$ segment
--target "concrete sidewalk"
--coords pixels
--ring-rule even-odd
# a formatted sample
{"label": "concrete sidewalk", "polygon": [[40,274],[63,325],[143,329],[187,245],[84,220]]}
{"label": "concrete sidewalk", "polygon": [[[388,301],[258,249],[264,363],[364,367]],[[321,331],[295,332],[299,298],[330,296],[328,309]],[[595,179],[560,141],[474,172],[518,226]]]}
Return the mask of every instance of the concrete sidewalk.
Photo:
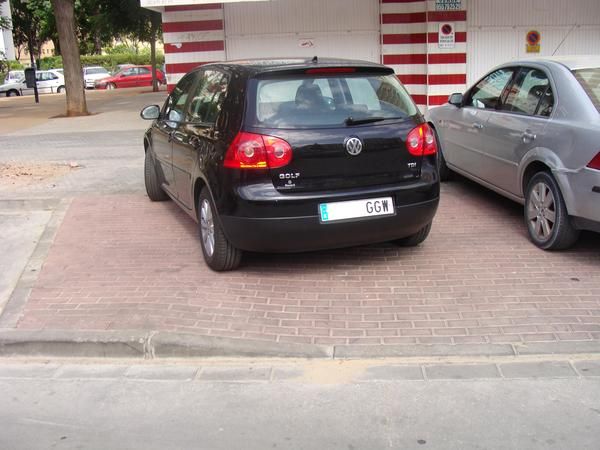
{"label": "concrete sidewalk", "polygon": [[24,186],[0,186],[0,222],[10,237],[0,256],[0,292],[7,303],[0,318],[0,354],[161,357],[231,355],[357,358],[368,356],[511,356],[529,354],[592,354],[600,352],[600,236],[586,233],[577,247],[566,252],[542,252],[527,241],[519,206],[462,179],[442,185],[442,201],[430,238],[419,248],[407,249],[388,244],[294,255],[247,255],[244,266],[234,273],[214,274],[203,264],[195,223],[170,202],[152,204],[143,193],[141,137],[146,124],[137,115],[143,104],[160,103],[164,95],[127,92],[121,95],[96,93],[98,115],[72,119],[53,119],[0,137],[0,160],[51,164],[76,159],[80,167],[49,182],[33,182]]}

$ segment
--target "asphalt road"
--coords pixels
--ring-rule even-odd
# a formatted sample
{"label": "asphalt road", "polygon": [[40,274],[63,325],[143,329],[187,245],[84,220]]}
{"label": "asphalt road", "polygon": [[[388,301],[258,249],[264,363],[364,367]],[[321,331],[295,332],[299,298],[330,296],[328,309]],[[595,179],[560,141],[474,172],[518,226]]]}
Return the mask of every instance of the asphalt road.
{"label": "asphalt road", "polygon": [[[212,365],[199,373],[186,366],[67,365],[63,366],[0,365],[0,448],[13,450],[58,449],[246,449],[250,450],[281,449],[349,450],[374,449],[597,449],[600,441],[600,378],[540,379],[409,380],[357,381],[349,379],[332,362],[329,366],[313,369],[311,377],[304,366],[289,379],[262,379],[260,366],[237,367],[236,381],[223,376],[222,367]],[[251,374],[254,369],[254,375],[245,380],[241,373]]]}

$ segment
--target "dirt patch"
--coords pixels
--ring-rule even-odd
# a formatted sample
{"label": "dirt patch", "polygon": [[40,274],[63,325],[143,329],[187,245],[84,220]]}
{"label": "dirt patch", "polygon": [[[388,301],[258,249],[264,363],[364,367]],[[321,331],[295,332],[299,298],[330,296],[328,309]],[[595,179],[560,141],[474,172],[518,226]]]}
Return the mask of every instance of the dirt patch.
{"label": "dirt patch", "polygon": [[16,185],[20,186],[41,183],[54,180],[72,171],[80,168],[79,163],[71,163],[56,164],[38,163],[4,163],[0,164],[0,185]]}

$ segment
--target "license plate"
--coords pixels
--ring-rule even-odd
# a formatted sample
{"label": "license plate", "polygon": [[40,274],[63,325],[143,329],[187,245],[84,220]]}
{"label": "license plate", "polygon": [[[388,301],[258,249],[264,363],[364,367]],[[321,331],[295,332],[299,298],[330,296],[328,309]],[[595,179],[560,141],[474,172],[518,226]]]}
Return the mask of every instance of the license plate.
{"label": "license plate", "polygon": [[388,216],[396,214],[392,197],[384,197],[370,199],[325,203],[319,205],[320,218],[321,222],[326,223],[376,216]]}

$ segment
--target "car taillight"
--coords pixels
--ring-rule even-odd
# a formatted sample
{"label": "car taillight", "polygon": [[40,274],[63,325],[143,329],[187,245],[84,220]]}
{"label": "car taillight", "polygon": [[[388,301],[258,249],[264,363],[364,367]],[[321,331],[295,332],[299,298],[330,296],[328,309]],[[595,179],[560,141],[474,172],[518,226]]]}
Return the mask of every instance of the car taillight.
{"label": "car taillight", "polygon": [[590,168],[598,170],[600,170],[600,152],[588,163],[587,167]]}
{"label": "car taillight", "polygon": [[277,137],[246,132],[239,132],[227,150],[224,161],[224,167],[242,169],[253,169],[276,168],[282,167],[288,164],[292,158],[292,149],[288,142]]}
{"label": "car taillight", "polygon": [[437,147],[434,132],[428,124],[421,124],[409,132],[406,142],[406,146],[410,154],[417,156],[435,155],[437,151]]}

